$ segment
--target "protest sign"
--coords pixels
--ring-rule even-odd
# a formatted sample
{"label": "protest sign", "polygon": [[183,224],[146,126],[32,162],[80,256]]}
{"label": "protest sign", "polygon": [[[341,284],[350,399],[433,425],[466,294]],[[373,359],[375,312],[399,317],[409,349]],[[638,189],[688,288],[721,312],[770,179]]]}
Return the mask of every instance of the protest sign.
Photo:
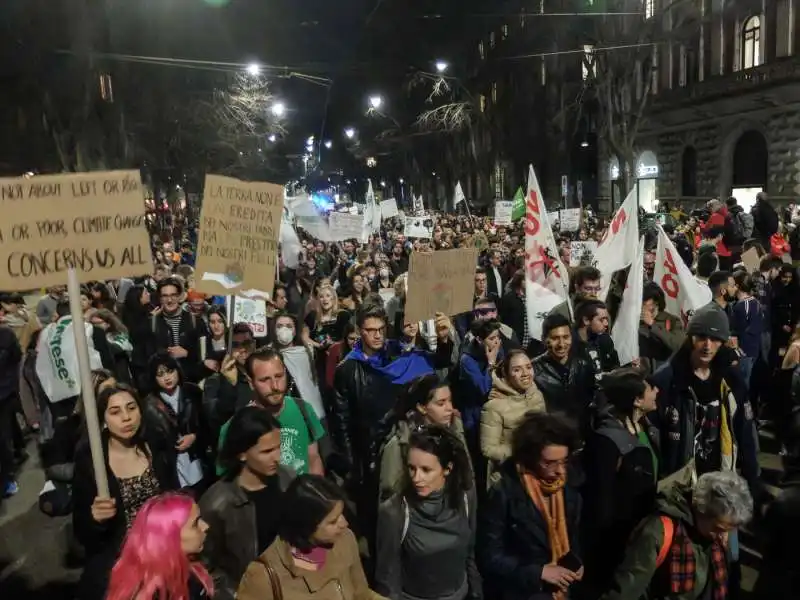
{"label": "protest sign", "polygon": [[[233,317],[228,321],[231,323],[245,323],[251,327],[254,337],[261,338],[266,337],[268,333],[267,328],[267,309],[265,300],[261,299],[253,299],[240,296],[237,296],[233,305]],[[227,297],[228,310],[228,314],[230,314],[231,297]]]}
{"label": "protest sign", "polygon": [[758,272],[760,269],[760,259],[757,250],[754,248],[749,248],[746,252],[742,253],[741,257],[741,261],[747,270],[750,274]]}
{"label": "protest sign", "polygon": [[141,276],[152,272],[152,261],[149,236],[146,226],[144,199],[139,171],[105,171],[99,172],[0,179],[0,204],[3,214],[0,230],[0,254],[2,261],[0,272],[0,289],[8,291],[22,291],[67,284],[67,270],[74,267],[80,282]]}
{"label": "protest sign", "polygon": [[245,182],[232,178],[208,174],[206,178],[197,252],[197,290],[212,295],[224,295],[233,294],[249,296],[256,294],[267,296],[272,293],[276,269],[279,236],[282,219],[284,190],[281,185],[264,182]]}
{"label": "protest sign", "polygon": [[570,267],[587,266],[596,266],[595,253],[599,244],[594,241],[572,241],[570,247]]}
{"label": "protest sign", "polygon": [[385,200],[380,204],[381,216],[382,219],[388,219],[398,215],[398,210],[396,201],[393,197]]}
{"label": "protest sign", "polygon": [[570,231],[577,231],[580,229],[581,213],[581,208],[573,208],[571,209],[564,209],[560,211],[559,218],[559,226],[560,230],[565,232]]}
{"label": "protest sign", "polygon": [[434,225],[434,220],[432,216],[426,215],[415,217],[407,217],[405,223],[404,236],[411,238],[422,238],[431,239],[432,237]]}
{"label": "protest sign", "polygon": [[408,277],[408,289],[405,310],[406,321],[420,321],[432,318],[439,311],[449,316],[464,313],[472,310],[474,287],[474,277],[479,253],[478,249],[459,249],[428,253],[415,252],[411,256]]}
{"label": "protest sign", "polygon": [[357,214],[353,214],[332,212],[329,216],[329,221],[330,239],[334,241],[342,241],[352,239],[360,239],[362,234],[362,228],[364,221],[363,217]]}
{"label": "protest sign", "polygon": [[560,226],[559,225],[560,214],[559,211],[555,211],[551,212],[547,212],[548,221],[552,227],[551,228]]}
{"label": "protest sign", "polygon": [[512,215],[514,207],[514,201],[496,201],[494,209],[494,221],[495,225],[512,225]]}

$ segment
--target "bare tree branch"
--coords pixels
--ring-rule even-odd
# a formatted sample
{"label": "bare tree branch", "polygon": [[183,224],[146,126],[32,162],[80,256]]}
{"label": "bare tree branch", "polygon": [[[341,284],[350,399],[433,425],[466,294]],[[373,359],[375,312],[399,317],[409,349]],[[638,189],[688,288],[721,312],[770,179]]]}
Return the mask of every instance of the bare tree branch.
{"label": "bare tree branch", "polygon": [[418,116],[415,122],[415,127],[426,130],[436,130],[448,132],[460,131],[472,125],[473,109],[471,103],[463,102],[453,102],[436,107],[424,112]]}

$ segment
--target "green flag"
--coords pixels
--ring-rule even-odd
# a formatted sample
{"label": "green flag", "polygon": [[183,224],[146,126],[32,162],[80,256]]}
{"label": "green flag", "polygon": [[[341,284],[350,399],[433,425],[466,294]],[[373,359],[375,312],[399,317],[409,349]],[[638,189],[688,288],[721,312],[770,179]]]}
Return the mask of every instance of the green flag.
{"label": "green flag", "polygon": [[521,185],[516,192],[513,201],[512,217],[512,221],[516,221],[524,218],[526,210],[525,201],[525,196]]}

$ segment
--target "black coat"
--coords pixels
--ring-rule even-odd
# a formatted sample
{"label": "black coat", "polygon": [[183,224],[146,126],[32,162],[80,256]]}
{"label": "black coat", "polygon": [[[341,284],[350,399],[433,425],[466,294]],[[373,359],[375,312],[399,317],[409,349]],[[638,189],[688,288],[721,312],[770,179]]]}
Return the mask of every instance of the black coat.
{"label": "black coat", "polygon": [[593,366],[586,357],[578,353],[572,355],[566,365],[561,365],[554,360],[546,353],[536,357],[533,361],[535,383],[544,396],[548,412],[563,412],[576,421],[580,425],[583,432],[587,431],[591,408],[595,399],[596,383],[595,372]]}
{"label": "black coat", "polygon": [[[606,591],[605,584],[609,583],[614,571],[623,558],[630,535],[636,525],[653,510],[657,486],[652,452],[614,416],[607,409],[598,415],[593,431],[588,436],[582,456],[586,481],[581,491],[584,502],[582,539],[586,566],[586,580],[599,587],[597,592]],[[641,423],[657,456],[659,445],[659,431],[645,419]]]}
{"label": "black coat", "polygon": [[[332,439],[348,468],[355,468],[363,474],[369,467],[380,443],[379,434],[384,431],[384,417],[395,408],[399,394],[406,386],[394,385],[381,373],[362,361],[347,358],[336,367],[334,378],[334,411],[329,417]],[[432,356],[435,369],[450,368],[453,349],[453,340],[445,342],[439,340],[436,351]]]}
{"label": "black coat", "polygon": [[[488,498],[479,515],[478,540],[477,546],[478,562],[485,580],[497,586],[488,597],[500,600],[552,600],[552,590],[541,580],[542,568],[551,562],[551,550],[548,539],[547,526],[543,517],[527,494],[512,462],[503,464],[501,479],[490,489]],[[564,501],[571,552],[580,558],[579,530],[582,500],[577,490],[568,485],[564,489]]]}
{"label": "black coat", "polygon": [[144,417],[151,434],[168,443],[176,444],[180,437],[194,433],[198,437],[188,452],[191,459],[205,459],[204,449],[209,443],[207,432],[203,425],[202,410],[202,391],[195,385],[187,382],[180,385],[180,394],[178,400],[178,411],[174,412],[161,398],[159,394],[149,394],[144,403]]}
{"label": "black coat", "polygon": [[[108,434],[103,435],[103,447],[110,494],[116,501],[117,511],[116,516],[103,524],[95,522],[91,514],[91,506],[97,494],[88,440],[83,440],[76,450],[73,482],[73,509],[72,520],[74,534],[86,551],[86,561],[79,585],[78,600],[102,600],[105,596],[110,571],[116,560],[127,530],[122,498],[117,478],[112,471],[108,461]],[[162,492],[179,489],[175,454],[167,447],[153,442],[149,445],[152,455],[152,466]]]}
{"label": "black coat", "polygon": [[[204,322],[193,315],[188,311],[183,310],[181,314],[179,341],[178,345],[186,350],[188,354],[185,358],[177,359],[186,380],[193,382],[199,382],[201,375],[200,345],[202,337],[206,336],[206,330]],[[151,317],[150,324],[155,340],[155,351],[165,351],[174,344],[171,329],[161,314]]]}
{"label": "black coat", "polygon": [[519,340],[524,343],[525,315],[526,308],[524,299],[519,297],[517,293],[513,290],[501,296],[498,306],[498,315],[501,321],[513,330]]}

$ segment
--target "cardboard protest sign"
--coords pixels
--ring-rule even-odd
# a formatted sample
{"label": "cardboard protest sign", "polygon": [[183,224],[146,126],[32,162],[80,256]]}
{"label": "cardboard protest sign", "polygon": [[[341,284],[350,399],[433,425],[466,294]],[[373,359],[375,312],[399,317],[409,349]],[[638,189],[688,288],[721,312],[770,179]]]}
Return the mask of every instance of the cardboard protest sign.
{"label": "cardboard protest sign", "polygon": [[571,231],[577,231],[580,229],[581,219],[581,208],[572,208],[570,209],[564,209],[560,211],[559,220],[559,229],[564,232]]}
{"label": "cardboard protest sign", "polygon": [[594,255],[599,243],[595,241],[572,241],[570,247],[570,267],[587,266],[595,266],[596,261]]}
{"label": "cardboard protest sign", "polygon": [[749,248],[746,252],[742,253],[741,257],[741,261],[744,265],[748,273],[752,274],[758,272],[760,268],[760,259],[757,250],[754,248]]}
{"label": "cardboard protest sign", "polygon": [[514,208],[514,201],[496,201],[494,209],[494,221],[495,225],[512,225],[512,215]]}
{"label": "cardboard protest sign", "polygon": [[432,237],[434,226],[434,217],[427,215],[423,215],[418,217],[406,217],[404,232],[404,236],[411,238],[418,238],[431,239]]}
{"label": "cardboard protest sign", "polygon": [[329,236],[332,241],[342,241],[352,239],[360,239],[362,234],[362,229],[364,220],[362,216],[357,214],[353,214],[332,212],[329,216]]}
{"label": "cardboard protest sign", "polygon": [[129,170],[0,179],[0,205],[3,215],[0,225],[0,290],[21,291],[67,284],[67,269],[75,268],[80,282],[146,275],[153,270],[149,236],[146,226],[143,190],[139,172]]}
{"label": "cardboard protest sign", "polygon": [[231,178],[210,174],[206,176],[204,197],[201,213],[196,269],[196,288],[200,291],[212,295],[225,295],[234,294],[248,296],[256,295],[269,296],[273,290],[278,250],[278,241],[282,219],[284,190],[281,185],[264,182],[246,182]]}
{"label": "cardboard protest sign", "polygon": [[411,256],[408,277],[408,289],[405,308],[405,319],[412,321],[419,321],[433,318],[436,312],[440,312],[449,316],[472,311],[474,288],[474,277],[479,253],[477,249],[471,248],[424,253],[415,252]]}
{"label": "cardboard protest sign", "polygon": [[398,210],[396,201],[393,197],[388,199],[384,200],[380,203],[381,217],[383,219],[387,219],[398,215]]}
{"label": "cardboard protest sign", "polygon": [[[245,323],[249,325],[255,338],[260,338],[266,337],[268,333],[267,326],[267,311],[265,299],[252,299],[240,296],[237,296],[233,304],[234,312],[231,319],[229,319],[229,323]],[[227,299],[228,313],[230,317],[230,295]]]}
{"label": "cardboard protest sign", "polygon": [[559,227],[560,212],[558,211],[551,212],[547,212],[548,220],[552,228]]}

